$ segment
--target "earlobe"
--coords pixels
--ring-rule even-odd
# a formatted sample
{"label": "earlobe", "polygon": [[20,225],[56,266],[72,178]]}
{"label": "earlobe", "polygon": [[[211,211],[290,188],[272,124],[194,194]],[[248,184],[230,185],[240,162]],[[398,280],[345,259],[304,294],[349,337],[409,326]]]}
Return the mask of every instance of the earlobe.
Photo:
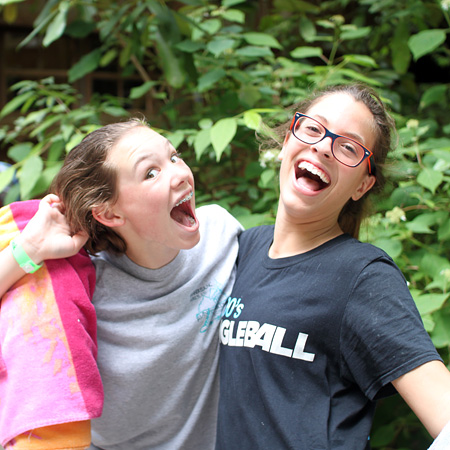
{"label": "earlobe", "polygon": [[103,205],[99,206],[94,206],[92,210],[92,214],[95,220],[104,225],[108,227],[116,227],[121,226],[125,223],[125,219],[121,215],[116,213],[113,208],[111,208],[107,205]]}
{"label": "earlobe", "polygon": [[376,177],[372,175],[367,175],[363,180],[352,197],[352,200],[357,201],[362,198],[364,194],[370,190],[372,188],[376,181]]}

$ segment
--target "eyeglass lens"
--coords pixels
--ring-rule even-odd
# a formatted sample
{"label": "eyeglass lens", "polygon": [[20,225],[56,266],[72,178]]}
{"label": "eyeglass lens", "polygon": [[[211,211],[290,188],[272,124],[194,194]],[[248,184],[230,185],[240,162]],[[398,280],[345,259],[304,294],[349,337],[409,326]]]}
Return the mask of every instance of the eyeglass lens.
{"label": "eyeglass lens", "polygon": [[[332,151],[335,158],[346,166],[356,166],[364,159],[365,151],[363,147],[355,141],[350,138],[338,136],[340,137],[333,136],[332,143]],[[308,144],[315,144],[321,141],[326,135],[327,129],[316,120],[308,117],[301,117],[297,120],[293,130],[294,135],[300,140]]]}

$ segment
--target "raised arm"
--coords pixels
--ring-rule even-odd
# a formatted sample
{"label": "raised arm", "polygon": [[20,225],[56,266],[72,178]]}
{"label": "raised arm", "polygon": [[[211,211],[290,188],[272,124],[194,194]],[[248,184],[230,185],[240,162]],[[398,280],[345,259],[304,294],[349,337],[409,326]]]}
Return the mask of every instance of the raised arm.
{"label": "raised arm", "polygon": [[435,438],[450,420],[450,373],[443,363],[439,361],[432,361],[418,367],[393,381],[393,385],[408,404],[426,428],[432,437]]}
{"label": "raised arm", "polygon": [[[39,264],[46,259],[57,259],[71,256],[77,253],[87,241],[87,235],[82,232],[76,234],[72,234],[66,221],[64,216],[60,210],[61,204],[59,198],[55,195],[49,194],[41,200],[38,210],[19,236],[15,240],[18,246],[22,247],[24,251],[35,264]],[[20,267],[13,255],[11,246],[7,246],[4,250],[0,252],[0,297],[17,281],[25,275],[25,271]]]}

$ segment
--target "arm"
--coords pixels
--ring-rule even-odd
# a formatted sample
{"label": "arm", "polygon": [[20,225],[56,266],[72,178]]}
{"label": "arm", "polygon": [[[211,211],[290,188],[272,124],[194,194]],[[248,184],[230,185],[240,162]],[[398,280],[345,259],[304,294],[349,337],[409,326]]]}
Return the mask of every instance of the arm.
{"label": "arm", "polygon": [[450,422],[447,423],[447,424],[437,437],[429,448],[428,450],[448,450],[449,447],[450,449]]}
{"label": "arm", "polygon": [[[63,215],[60,211],[61,204],[57,196],[50,194],[43,198],[40,203],[38,211],[30,221],[16,240],[23,248],[26,253],[37,265],[46,259],[57,259],[71,256],[77,253],[87,241],[87,235],[82,232],[72,235]],[[17,263],[12,254],[11,247],[9,246],[0,252],[0,297],[17,281],[26,274]]]}
{"label": "arm", "polygon": [[399,393],[411,408],[434,439],[450,420],[450,373],[447,369],[444,364],[436,360],[424,364],[403,375],[392,382]]}

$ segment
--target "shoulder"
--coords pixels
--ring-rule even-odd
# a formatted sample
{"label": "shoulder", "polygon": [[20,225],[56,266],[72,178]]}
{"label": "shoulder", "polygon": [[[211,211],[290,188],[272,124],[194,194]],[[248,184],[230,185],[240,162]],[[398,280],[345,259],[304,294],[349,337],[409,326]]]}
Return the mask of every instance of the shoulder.
{"label": "shoulder", "polygon": [[273,239],[274,227],[273,225],[261,225],[245,230],[242,234],[240,239],[241,241],[248,240],[246,241],[262,240]]}
{"label": "shoulder", "polygon": [[336,255],[336,257],[342,260],[342,264],[346,264],[347,262],[352,265],[354,271],[358,268],[363,269],[370,266],[389,266],[398,270],[399,270],[390,256],[383,250],[371,244],[362,242],[347,235],[343,235],[334,241],[328,250],[330,255],[333,251]]}
{"label": "shoulder", "polygon": [[254,227],[244,231],[239,237],[240,255],[240,259],[242,259],[248,255],[254,253],[259,250],[266,252],[271,243],[273,239],[274,228],[273,225],[262,225],[260,226]]}
{"label": "shoulder", "polygon": [[237,219],[224,208],[220,206],[215,204],[208,205],[202,206],[196,209],[196,213],[201,227],[207,224],[209,228],[209,226],[214,225],[220,228],[227,228],[231,227],[232,232],[239,232],[240,233],[243,229],[242,225],[237,221]]}

